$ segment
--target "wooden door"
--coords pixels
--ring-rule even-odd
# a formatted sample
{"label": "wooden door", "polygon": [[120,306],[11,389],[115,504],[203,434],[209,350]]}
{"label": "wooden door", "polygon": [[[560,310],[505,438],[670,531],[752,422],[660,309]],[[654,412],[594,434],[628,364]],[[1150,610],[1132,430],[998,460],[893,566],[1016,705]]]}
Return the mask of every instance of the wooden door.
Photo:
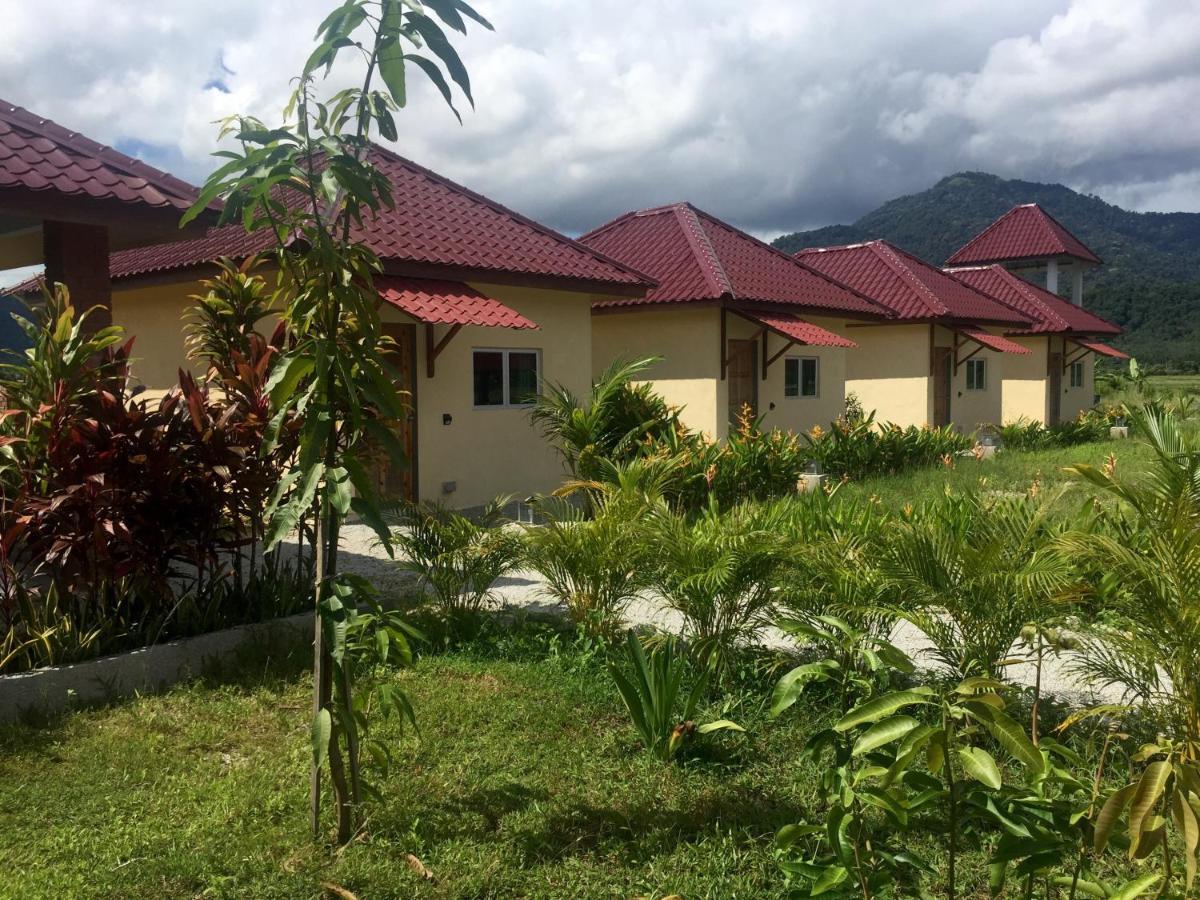
{"label": "wooden door", "polygon": [[950,347],[934,347],[932,351],[931,366],[931,376],[933,380],[933,425],[940,427],[949,425],[951,420],[951,399],[953,351]]}
{"label": "wooden door", "polygon": [[398,374],[397,388],[403,392],[402,400],[406,403],[406,414],[393,425],[405,452],[406,459],[383,458],[378,465],[377,488],[384,499],[416,501],[417,497],[416,486],[417,456],[416,431],[416,408],[417,396],[415,372],[416,326],[412,324],[383,323],[383,332],[396,342],[384,356]]}
{"label": "wooden door", "polygon": [[749,406],[752,415],[757,415],[757,353],[758,345],[756,340],[740,340],[730,339],[727,343],[728,414],[731,425],[737,424],[744,406]]}
{"label": "wooden door", "polygon": [[1047,425],[1052,426],[1060,424],[1062,391],[1063,357],[1061,353],[1048,353],[1048,396]]}

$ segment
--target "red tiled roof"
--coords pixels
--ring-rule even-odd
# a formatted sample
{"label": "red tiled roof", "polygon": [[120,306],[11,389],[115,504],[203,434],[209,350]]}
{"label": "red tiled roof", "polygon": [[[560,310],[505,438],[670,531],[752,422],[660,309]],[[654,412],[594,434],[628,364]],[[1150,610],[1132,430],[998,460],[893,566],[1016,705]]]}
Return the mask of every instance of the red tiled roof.
{"label": "red tiled roof", "polygon": [[100,144],[6,101],[0,100],[0,198],[4,189],[19,188],[39,192],[55,192],[73,197],[120,201],[129,205],[185,211],[197,198],[196,188],[145,163]]}
{"label": "red tiled roof", "polygon": [[773,313],[753,310],[739,313],[746,317],[781,335],[791,341],[805,345],[853,348],[858,346],[855,342],[828,330],[815,325],[788,313]]}
{"label": "red tiled roof", "polygon": [[[644,275],[383,148],[373,146],[369,160],[389,179],[395,201],[394,209],[384,209],[353,232],[356,239],[363,240],[382,260],[544,277],[638,290],[651,284]],[[110,263],[114,279],[208,263],[222,256],[240,258],[266,249],[273,243],[268,231],[247,234],[239,224],[210,229],[203,238],[115,253]]]}
{"label": "red tiled roof", "polygon": [[376,277],[374,284],[383,300],[423,323],[528,329],[538,329],[538,325],[496,299],[487,296],[463,283],[438,280]]}
{"label": "red tiled roof", "polygon": [[1015,207],[1003,215],[973,238],[949,258],[946,265],[955,266],[1060,256],[1069,256],[1099,265],[1102,261],[1078,239],[1048,213],[1036,204],[1026,204]]}
{"label": "red tiled roof", "polygon": [[882,240],[861,244],[801,250],[796,256],[812,267],[852,287],[893,311],[898,318],[914,320],[942,319],[1028,326],[1028,320],[1014,309],[949,276],[940,270]]}
{"label": "red tiled roof", "polygon": [[642,298],[601,302],[600,307],[726,299],[799,306],[810,309],[886,317],[887,311],[867,298],[800,263],[780,251],[686,203],[627,213],[579,238],[582,243],[653,277],[659,283]]}
{"label": "red tiled roof", "polygon": [[1031,352],[1028,348],[1022,346],[1004,337],[992,334],[980,328],[964,327],[956,329],[959,334],[988,348],[1001,353],[1020,354],[1027,354]]}
{"label": "red tiled roof", "polygon": [[1118,359],[1130,359],[1129,355],[1117,349],[1098,341],[1079,339],[1074,340],[1081,347],[1102,355]]}
{"label": "red tiled roof", "polygon": [[1012,273],[998,264],[988,266],[946,270],[955,278],[1019,310],[1033,321],[1033,327],[1022,333],[1040,334],[1071,333],[1116,335],[1121,333],[1121,328]]}

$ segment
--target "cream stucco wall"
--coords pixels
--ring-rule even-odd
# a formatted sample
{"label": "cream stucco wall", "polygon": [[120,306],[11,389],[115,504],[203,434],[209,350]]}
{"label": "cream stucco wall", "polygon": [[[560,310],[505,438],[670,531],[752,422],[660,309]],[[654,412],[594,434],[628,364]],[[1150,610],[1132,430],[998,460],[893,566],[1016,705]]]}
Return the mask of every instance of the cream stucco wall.
{"label": "cream stucco wall", "polygon": [[1005,362],[1002,403],[1002,422],[1008,424],[1023,420],[1045,424],[1048,416],[1048,355],[1050,338],[1041,336],[1037,337],[1011,337],[1013,341],[1030,350],[1028,355],[1010,355]]}
{"label": "cream stucco wall", "polygon": [[[841,348],[794,345],[768,368],[766,380],[760,378],[763,352],[760,337],[759,356],[758,411],[763,420],[763,427],[800,432],[808,431],[818,424],[824,429],[844,411],[846,358],[850,351]],[[788,357],[814,357],[818,359],[818,397],[787,397],[784,393],[785,382],[784,361]],[[727,337],[734,339],[748,339],[755,335],[760,326],[736,315],[728,315],[727,320]],[[847,332],[845,320],[805,315],[804,320],[834,333],[856,339]],[[785,339],[771,332],[767,337],[767,359],[785,346]],[[728,382],[721,382],[718,394],[719,409],[728,409]]]}
{"label": "cream stucco wall", "polygon": [[[550,491],[561,484],[565,473],[557,456],[531,423],[527,409],[472,409],[472,348],[531,348],[541,352],[541,377],[564,384],[577,393],[587,393],[591,376],[590,306],[594,301],[610,298],[581,293],[475,283],[477,289],[504,302],[541,326],[536,332],[464,326],[437,358],[434,379],[427,378],[423,326],[418,326],[416,366],[417,484],[421,499],[441,500],[454,507],[478,506],[499,495],[512,494],[520,499],[534,492]],[[116,286],[113,299],[114,321],[135,336],[133,374],[155,396],[176,385],[178,367],[187,364],[184,352],[184,318],[191,294],[199,292],[198,281],[142,286]],[[387,306],[382,314],[386,321],[406,321],[406,317]],[[453,493],[442,493],[445,481],[457,484]],[[438,325],[435,333],[439,340],[447,329]],[[443,425],[443,413],[452,417],[450,425]]]}
{"label": "cream stucco wall", "polygon": [[202,367],[189,364],[185,356],[184,343],[185,315],[191,304],[189,296],[200,292],[200,285],[196,280],[130,288],[114,284],[113,297],[113,322],[134,337],[131,372],[135,381],[145,386],[149,395],[160,395],[178,383],[178,370],[182,367],[189,368],[197,375],[202,374]]}
{"label": "cream stucco wall", "polygon": [[[544,380],[560,383],[579,395],[587,394],[591,379],[590,306],[598,298],[588,294],[477,283],[470,285],[504,303],[541,326],[537,331],[464,326],[436,358],[434,378],[427,377],[424,325],[418,326],[416,367],[417,485],[421,500],[440,500],[454,507],[476,507],[499,495],[515,495],[517,500],[536,492],[548,492],[562,484],[565,474],[561,461],[530,420],[528,408],[473,408],[472,353],[474,349],[513,348],[538,350],[541,357],[541,375]],[[385,307],[384,320],[405,321],[406,316]],[[448,328],[435,325],[435,337],[440,340]],[[454,492],[444,493],[443,484],[454,482]]]}
{"label": "cream stucco wall", "polygon": [[846,354],[846,392],[856,394],[865,412],[875,411],[877,420],[896,423],[901,426],[924,425],[932,420],[932,400],[930,370],[930,327],[926,324],[867,326],[848,328],[847,335],[859,345]]}
{"label": "cream stucco wall", "polygon": [[599,313],[592,316],[592,374],[596,377],[617,358],[629,360],[654,356],[662,359],[648,370],[645,377],[670,404],[681,409],[681,419],[687,426],[716,439],[725,435],[727,396],[719,379],[719,311],[711,307],[680,307],[662,309]]}
{"label": "cream stucco wall", "polygon": [[[1023,357],[1013,354],[1002,354],[991,350],[983,349],[975,353],[979,345],[960,338],[959,357],[963,361],[956,372],[951,373],[950,421],[958,430],[968,434],[976,431],[982,425],[1000,425],[1002,418],[1003,378],[1010,360]],[[985,359],[985,389],[967,390],[967,366],[965,361],[968,356],[972,359]],[[954,331],[938,326],[935,330],[935,345],[941,347],[954,347]],[[989,328],[989,332],[999,335],[1003,332],[997,328]]]}
{"label": "cream stucco wall", "polygon": [[[1090,409],[1095,405],[1094,366],[1096,354],[1089,352],[1082,355],[1079,360],[1083,365],[1083,383],[1081,387],[1071,388],[1070,383],[1070,375],[1069,368],[1062,376],[1062,390],[1061,417],[1062,421],[1068,421],[1077,417],[1080,412]],[[1081,353],[1081,348],[1063,338],[1054,338],[1054,342],[1064,345],[1062,352],[1065,360],[1073,359]]]}
{"label": "cream stucco wall", "polygon": [[[592,322],[593,374],[598,374],[616,358],[662,357],[648,372],[646,378],[670,404],[681,408],[681,419],[686,425],[718,440],[728,435],[728,382],[720,378],[720,311],[717,307],[674,307],[595,314]],[[766,379],[761,378],[762,347],[759,337],[758,410],[763,419],[763,427],[805,432],[815,425],[826,426],[844,410],[846,349],[795,345],[769,367]],[[818,358],[818,397],[784,397],[784,357],[814,357]],[[726,314],[726,339],[751,339],[762,327],[736,314]],[[805,320],[847,337],[844,320],[806,315]],[[782,337],[768,334],[767,358],[786,346]]]}

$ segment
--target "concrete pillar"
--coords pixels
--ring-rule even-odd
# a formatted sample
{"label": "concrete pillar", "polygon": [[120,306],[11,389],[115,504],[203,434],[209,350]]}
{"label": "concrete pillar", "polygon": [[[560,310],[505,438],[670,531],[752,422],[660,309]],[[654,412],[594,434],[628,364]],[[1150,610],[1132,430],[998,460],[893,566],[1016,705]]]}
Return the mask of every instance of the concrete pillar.
{"label": "concrete pillar", "polygon": [[66,285],[77,314],[98,305],[103,308],[89,316],[88,325],[92,331],[112,324],[112,300],[109,270],[109,245],[108,232],[106,227],[45,220],[43,224],[43,256],[47,286],[59,282]]}
{"label": "concrete pillar", "polygon": [[1058,289],[1058,280],[1059,268],[1057,259],[1050,259],[1047,261],[1046,282],[1046,289],[1052,293],[1057,293]]}
{"label": "concrete pillar", "polygon": [[1075,306],[1082,306],[1083,290],[1083,264],[1076,262],[1073,267],[1072,301]]}

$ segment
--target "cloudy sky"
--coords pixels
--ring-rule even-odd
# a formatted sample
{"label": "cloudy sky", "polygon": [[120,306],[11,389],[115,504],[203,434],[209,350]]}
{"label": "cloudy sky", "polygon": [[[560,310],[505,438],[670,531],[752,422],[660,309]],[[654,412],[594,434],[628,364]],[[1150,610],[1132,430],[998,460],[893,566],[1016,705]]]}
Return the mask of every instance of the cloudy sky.
{"label": "cloudy sky", "polygon": [[[479,31],[457,43],[475,84],[476,107],[460,126],[428,89],[417,90],[400,121],[399,151],[556,228],[576,234],[628,209],[686,199],[763,236],[853,219],[893,196],[923,189],[954,170],[980,169],[1011,177],[1063,182],[1134,210],[1200,210],[1200,2],[1190,0],[715,0],[477,0],[476,7],[497,26],[494,35]],[[0,0],[0,96],[197,182],[209,171],[217,118],[235,111],[276,120],[294,74],[312,46],[313,28],[335,0]]]}

